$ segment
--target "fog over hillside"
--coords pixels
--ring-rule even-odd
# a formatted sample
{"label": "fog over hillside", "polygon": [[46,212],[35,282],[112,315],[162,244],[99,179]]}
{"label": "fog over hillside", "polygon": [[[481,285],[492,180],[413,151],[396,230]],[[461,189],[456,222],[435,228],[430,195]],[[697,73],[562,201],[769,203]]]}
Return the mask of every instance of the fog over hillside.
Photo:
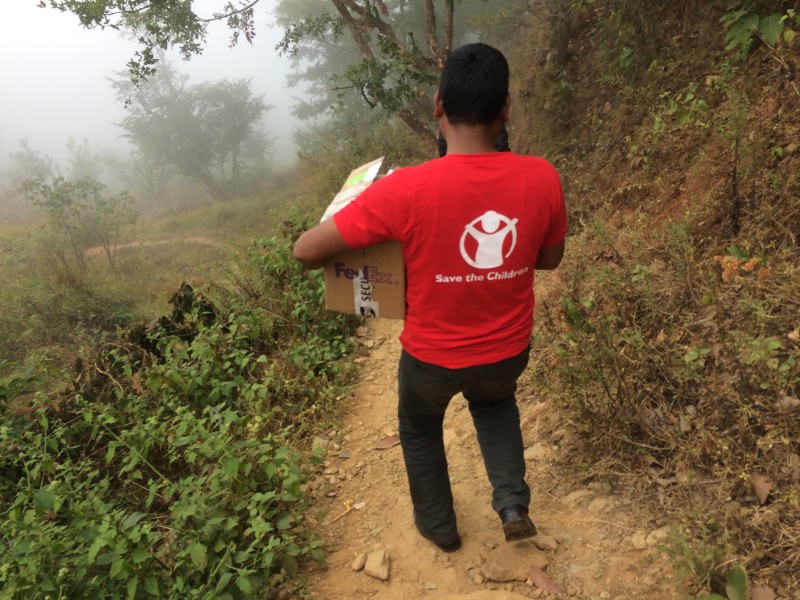
{"label": "fog over hillside", "polygon": [[[85,138],[94,149],[111,149],[126,155],[130,147],[120,136],[122,130],[114,124],[124,119],[125,109],[115,98],[109,78],[122,71],[136,50],[135,42],[112,30],[85,30],[75,15],[37,6],[37,0],[11,0],[3,3],[0,12],[0,174],[9,167],[9,154],[17,149],[19,140],[26,138],[31,148],[62,161],[66,152],[65,146],[69,138],[81,143]],[[211,25],[204,53],[185,64],[174,51],[168,57],[179,71],[189,74],[193,83],[223,79],[252,78],[252,90],[274,108],[266,114],[266,129],[275,139],[274,159],[284,165],[292,161],[294,155],[292,137],[294,121],[290,114],[291,98],[299,92],[286,87],[289,60],[278,57],[274,49],[283,32],[268,27],[272,20],[267,3],[257,13],[257,36],[253,46],[243,42],[231,50],[227,28],[219,23]],[[210,15],[219,2],[208,0],[199,3],[198,12]]]}

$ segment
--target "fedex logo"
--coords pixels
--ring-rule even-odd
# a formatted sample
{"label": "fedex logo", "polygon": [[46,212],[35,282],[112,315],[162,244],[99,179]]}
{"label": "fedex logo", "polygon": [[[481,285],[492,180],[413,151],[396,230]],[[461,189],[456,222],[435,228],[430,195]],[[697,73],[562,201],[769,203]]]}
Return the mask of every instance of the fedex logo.
{"label": "fedex logo", "polygon": [[335,276],[352,280],[358,278],[362,278],[367,281],[377,283],[392,284],[392,273],[378,271],[378,267],[374,266],[365,265],[360,269],[347,268],[343,262],[335,262]]}

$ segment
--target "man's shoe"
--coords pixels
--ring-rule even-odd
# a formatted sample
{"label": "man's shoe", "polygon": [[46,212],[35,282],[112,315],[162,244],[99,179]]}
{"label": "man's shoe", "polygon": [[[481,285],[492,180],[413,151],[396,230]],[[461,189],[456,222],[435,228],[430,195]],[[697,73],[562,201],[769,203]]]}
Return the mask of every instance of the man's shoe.
{"label": "man's shoe", "polygon": [[421,528],[415,518],[415,525],[420,534],[427,539],[435,544],[438,548],[444,552],[449,553],[457,551],[462,547],[462,543],[460,537],[456,537],[455,540],[445,543],[438,541]]}
{"label": "man's shoe", "polygon": [[499,515],[502,522],[504,535],[507,542],[515,541],[528,538],[535,536],[537,532],[535,526],[529,517],[527,509],[520,505],[510,505],[500,510]]}

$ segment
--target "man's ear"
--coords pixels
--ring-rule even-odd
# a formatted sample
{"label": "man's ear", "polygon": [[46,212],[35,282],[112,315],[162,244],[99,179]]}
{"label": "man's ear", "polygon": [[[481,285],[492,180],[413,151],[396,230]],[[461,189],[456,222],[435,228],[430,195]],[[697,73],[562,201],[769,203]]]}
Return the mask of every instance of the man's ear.
{"label": "man's ear", "polygon": [[510,95],[507,95],[503,106],[500,113],[500,119],[503,123],[507,123],[509,121],[510,107]]}
{"label": "man's ear", "polygon": [[434,105],[433,110],[433,117],[436,119],[441,119],[444,114],[443,102],[438,91],[434,93],[433,101]]}

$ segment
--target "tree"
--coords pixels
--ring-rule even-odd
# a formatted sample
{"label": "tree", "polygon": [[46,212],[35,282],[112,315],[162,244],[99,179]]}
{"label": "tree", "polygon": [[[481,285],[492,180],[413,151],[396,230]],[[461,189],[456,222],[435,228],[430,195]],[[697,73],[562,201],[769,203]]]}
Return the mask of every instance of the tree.
{"label": "tree", "polygon": [[261,99],[252,95],[249,80],[221,81],[190,86],[187,77],[179,73],[168,63],[164,62],[158,72],[145,83],[135,88],[128,79],[121,77],[112,82],[119,98],[128,100],[128,114],[121,124],[129,140],[138,148],[138,166],[171,165],[183,176],[197,180],[214,199],[229,200],[244,191],[243,176],[249,171],[264,169],[269,141],[259,124],[265,112],[271,108]]}
{"label": "tree", "polygon": [[[430,117],[430,92],[456,38],[455,0],[324,0],[281,0],[277,5],[278,22],[286,34],[276,50],[294,56],[323,58],[314,65],[306,66],[306,74],[316,78],[315,91],[327,95],[318,83],[333,77],[335,90],[340,98],[352,91],[372,108],[381,109],[402,119],[431,151],[435,146],[436,132]],[[176,47],[186,59],[201,52],[209,22],[225,21],[231,32],[231,44],[242,38],[251,43],[256,35],[255,7],[268,4],[259,0],[218,0],[219,10],[205,17],[195,12],[196,0],[40,0],[40,4],[75,13],[85,27],[108,27],[135,31],[142,47],[128,65],[135,82],[154,75],[160,50]],[[530,12],[533,3],[528,0],[493,0],[491,8],[487,3],[460,3],[459,13],[495,12],[513,5],[523,12]],[[582,4],[594,0],[562,0]],[[349,47],[347,52],[341,52],[343,41]],[[337,68],[320,70],[323,65]],[[346,56],[345,63],[335,62]],[[328,51],[327,58],[320,53]]]}
{"label": "tree", "polygon": [[[360,60],[349,65],[339,75],[339,90],[355,89],[370,107],[382,109],[401,118],[424,143],[432,146],[435,141],[435,133],[424,115],[430,114],[430,99],[420,108],[418,99],[428,93],[437,80],[438,74],[452,48],[454,7],[453,0],[444,0],[438,15],[433,0],[422,2],[422,12],[412,10],[416,5],[398,2],[391,6],[381,1],[329,0],[336,13],[325,11],[317,15],[303,17],[295,21],[284,21],[285,35],[279,47],[282,52],[297,53],[304,44],[324,43],[327,38],[338,39],[347,32],[358,50]],[[424,46],[416,41],[421,36],[424,40]],[[405,32],[401,37],[396,34],[397,30]],[[440,34],[438,23],[443,20]]]}
{"label": "tree", "polygon": [[69,279],[75,280],[73,264],[79,277],[85,276],[88,266],[86,250],[95,245],[101,245],[111,268],[116,269],[116,250],[121,231],[126,227],[135,223],[137,215],[132,206],[134,200],[126,191],[108,198],[102,194],[105,185],[93,179],[68,180],[56,176],[50,184],[41,179],[30,179],[23,184],[21,190],[28,202],[44,211],[48,229],[47,240],[52,251]]}
{"label": "tree", "polygon": [[[315,16],[304,16],[286,26],[286,35],[279,49],[285,52],[294,52],[298,43],[305,38],[332,35],[339,39],[346,31],[360,54],[360,61],[351,65],[341,74],[372,108],[381,108],[399,116],[424,142],[434,146],[435,132],[414,107],[421,90],[435,82],[438,72],[452,48],[454,0],[424,0],[422,4],[424,25],[410,30],[404,26],[415,5],[404,0],[328,0],[326,10]],[[221,0],[221,10],[207,17],[197,15],[194,0],[46,0],[39,0],[41,5],[75,13],[85,27],[129,29],[137,33],[141,48],[129,64],[133,80],[138,81],[154,76],[158,50],[177,47],[185,59],[201,52],[208,24],[213,21],[225,21],[232,32],[232,44],[242,36],[250,43],[255,35],[254,9],[260,0]],[[392,22],[397,22],[403,29],[395,29]]]}

